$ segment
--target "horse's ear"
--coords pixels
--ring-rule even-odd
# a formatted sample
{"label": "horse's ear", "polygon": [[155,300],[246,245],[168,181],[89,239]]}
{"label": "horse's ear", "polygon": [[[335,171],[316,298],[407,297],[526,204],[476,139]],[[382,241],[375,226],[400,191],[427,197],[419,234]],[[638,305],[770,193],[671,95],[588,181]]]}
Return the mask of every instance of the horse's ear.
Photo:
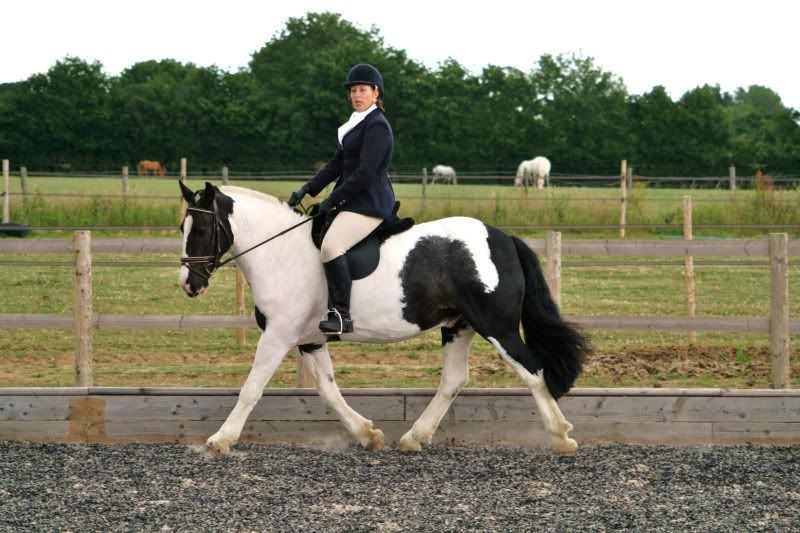
{"label": "horse's ear", "polygon": [[216,189],[210,182],[206,182],[205,185],[204,197],[213,199],[215,195],[215,189]]}
{"label": "horse's ear", "polygon": [[184,198],[189,205],[194,205],[195,201],[194,200],[194,193],[180,180],[178,180],[183,198]]}

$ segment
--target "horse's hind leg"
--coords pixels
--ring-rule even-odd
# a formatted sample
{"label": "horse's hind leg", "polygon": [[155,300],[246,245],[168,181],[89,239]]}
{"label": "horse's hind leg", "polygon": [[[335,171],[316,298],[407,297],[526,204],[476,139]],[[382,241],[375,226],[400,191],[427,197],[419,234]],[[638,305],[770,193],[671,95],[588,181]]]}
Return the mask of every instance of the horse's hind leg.
{"label": "horse's hind leg", "polygon": [[399,445],[400,450],[415,451],[421,450],[421,446],[429,444],[435,431],[457,394],[467,383],[469,376],[468,360],[469,348],[475,332],[466,322],[460,321],[452,328],[442,327],[442,338],[444,357],[444,363],[440,383],[436,394],[423,413],[415,422],[412,427],[400,440]]}
{"label": "horse's hind leg", "polygon": [[531,391],[542,415],[545,427],[551,439],[551,446],[555,452],[567,454],[574,453],[577,448],[577,442],[567,435],[574,428],[565,418],[546,385],[543,378],[543,370],[533,373],[529,372],[518,360],[526,360],[529,356],[524,352],[528,349],[517,331],[500,338],[486,337],[523,380]]}
{"label": "horse's hind leg", "polygon": [[334,372],[327,345],[303,345],[299,347],[306,366],[313,373],[318,391],[323,400],[334,410],[349,433],[367,450],[378,450],[384,447],[384,435],[381,430],[373,428],[373,423],[359,414],[346,403],[335,381]]}

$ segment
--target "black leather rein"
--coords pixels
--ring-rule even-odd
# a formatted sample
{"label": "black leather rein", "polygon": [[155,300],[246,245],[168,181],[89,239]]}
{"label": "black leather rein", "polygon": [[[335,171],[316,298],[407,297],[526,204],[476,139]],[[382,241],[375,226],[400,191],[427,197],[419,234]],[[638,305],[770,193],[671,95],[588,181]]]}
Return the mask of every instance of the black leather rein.
{"label": "black leather rein", "polygon": [[[220,230],[225,233],[231,243],[233,243],[233,238],[229,231],[222,223],[218,214],[216,198],[213,203],[213,210],[202,209],[195,207],[187,207],[187,211],[201,212],[211,214],[213,218],[213,224],[211,248],[214,250],[214,255],[202,256],[192,256],[180,258],[181,264],[186,266],[192,272],[208,280],[211,274],[217,269],[254,249],[275,239],[304,224],[311,221],[320,215],[314,215],[294,225],[223,261],[219,261],[224,252],[222,251],[219,236]],[[201,269],[196,268],[198,265]]]}

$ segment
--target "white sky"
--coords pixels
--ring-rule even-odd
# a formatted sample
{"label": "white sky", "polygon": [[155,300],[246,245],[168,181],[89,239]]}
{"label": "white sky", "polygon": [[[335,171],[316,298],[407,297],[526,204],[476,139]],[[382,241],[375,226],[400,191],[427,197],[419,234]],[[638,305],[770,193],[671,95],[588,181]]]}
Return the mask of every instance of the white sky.
{"label": "white sky", "polygon": [[18,81],[45,70],[67,54],[101,62],[112,76],[139,61],[167,58],[230,70],[247,65],[251,55],[283,28],[288,17],[299,17],[310,11],[334,11],[363,29],[376,25],[387,45],[406,50],[410,57],[432,68],[450,56],[477,74],[487,64],[513,66],[528,72],[543,53],[574,53],[594,57],[596,65],[621,77],[631,93],[640,94],[663,84],[675,100],[687,90],[703,84],[719,84],[725,92],[757,83],[771,88],[781,96],[785,105],[800,109],[800,37],[800,3],[794,0],[724,1],[696,0],[559,0],[550,2],[494,0],[487,2],[444,2],[412,0],[361,0],[357,2],[300,0],[265,1],[151,0],[122,1],[106,0],[22,0],[3,3],[0,13],[0,82]]}

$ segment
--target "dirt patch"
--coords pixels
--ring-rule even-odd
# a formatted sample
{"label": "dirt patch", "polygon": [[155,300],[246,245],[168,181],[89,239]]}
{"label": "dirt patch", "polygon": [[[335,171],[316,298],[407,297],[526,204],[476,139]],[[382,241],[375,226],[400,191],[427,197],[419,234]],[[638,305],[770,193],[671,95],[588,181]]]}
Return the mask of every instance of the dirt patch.
{"label": "dirt patch", "polygon": [[[588,354],[584,372],[576,384],[583,387],[689,387],[762,388],[770,386],[769,349],[762,347],[688,346],[659,346],[616,350],[596,350]],[[253,360],[253,353],[247,349],[239,353],[209,352],[198,353],[136,352],[115,353],[97,349],[94,360],[95,384],[109,386],[159,386],[238,387],[244,382]],[[378,350],[373,352],[342,345],[330,349],[338,383],[342,387],[436,387],[440,379],[442,360],[441,350],[436,346],[417,347],[412,350]],[[73,355],[69,351],[23,359],[5,357],[0,372],[0,382],[5,386],[67,386],[73,383]],[[520,387],[523,383],[492,348],[477,348],[470,357],[470,387]],[[289,353],[269,383],[272,388],[297,386],[297,353]],[[800,359],[794,358],[791,367],[792,387],[800,386]]]}

